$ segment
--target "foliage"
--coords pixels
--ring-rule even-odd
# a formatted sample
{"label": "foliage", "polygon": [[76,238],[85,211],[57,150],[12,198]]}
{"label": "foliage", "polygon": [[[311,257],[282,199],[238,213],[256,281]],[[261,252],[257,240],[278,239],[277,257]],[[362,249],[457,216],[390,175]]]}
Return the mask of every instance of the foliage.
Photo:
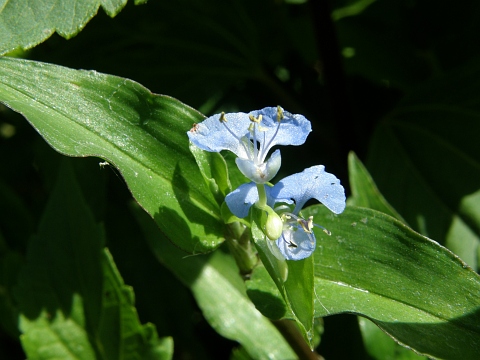
{"label": "foliage", "polygon": [[[330,9],[323,1],[159,1],[127,3],[123,1],[15,1],[0,2],[0,53],[11,55],[0,58],[0,147],[3,154],[0,175],[0,358],[170,359],[175,358],[288,359],[321,356],[329,358],[400,359],[415,358],[475,359],[480,351],[480,190],[479,135],[480,50],[476,44],[479,4],[465,0],[454,8],[431,1],[332,1]],[[310,120],[313,128],[304,145],[282,148],[282,165],[273,182],[320,163],[339,177],[349,196],[345,212],[336,215],[320,204],[307,204],[297,216],[312,217],[325,229],[313,227],[316,246],[313,255],[301,260],[286,260],[274,254],[264,230],[269,214],[253,205],[247,217],[238,219],[224,202],[226,195],[248,181],[237,167],[233,154],[202,151],[191,144],[187,134],[208,116],[222,112],[248,111],[279,105]]]}

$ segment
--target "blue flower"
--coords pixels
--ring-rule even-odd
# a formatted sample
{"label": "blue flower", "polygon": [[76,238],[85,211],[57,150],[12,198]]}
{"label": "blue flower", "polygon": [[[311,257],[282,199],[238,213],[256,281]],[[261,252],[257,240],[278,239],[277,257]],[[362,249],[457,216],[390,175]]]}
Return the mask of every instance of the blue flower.
{"label": "blue flower", "polygon": [[224,113],[213,115],[195,126],[187,133],[191,142],[205,151],[216,152],[227,149],[237,155],[236,163],[241,172],[248,178],[256,183],[262,184],[271,180],[277,173],[281,164],[280,150],[276,150],[266,162],[265,160],[271,148],[276,145],[302,145],[311,130],[311,124],[304,116],[291,114],[278,107],[269,107],[248,113]]}
{"label": "blue flower", "polygon": [[[305,219],[298,214],[309,199],[314,198],[321,202],[330,210],[336,214],[342,213],[345,208],[345,194],[344,189],[339,180],[332,174],[325,172],[323,165],[309,167],[302,172],[284,178],[273,187],[265,186],[268,206],[274,207],[280,203],[294,205],[294,210],[290,212],[282,211],[287,206],[279,206],[280,211],[283,222],[283,230],[281,235],[275,242],[282,256],[288,260],[300,260],[310,256],[315,249],[316,241],[312,228],[316,226],[329,233],[326,229],[319,225],[313,223],[313,217]],[[259,197],[256,185],[252,182],[242,185],[226,196],[225,200],[231,212],[236,216],[242,218],[248,215],[250,207],[258,201]]]}

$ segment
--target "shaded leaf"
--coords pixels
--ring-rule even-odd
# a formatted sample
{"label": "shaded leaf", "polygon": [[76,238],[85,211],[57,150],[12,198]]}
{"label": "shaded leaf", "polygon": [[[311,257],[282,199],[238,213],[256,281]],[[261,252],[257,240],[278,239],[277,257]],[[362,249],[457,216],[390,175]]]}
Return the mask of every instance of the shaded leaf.
{"label": "shaded leaf", "polygon": [[158,339],[155,328],[150,324],[141,326],[133,302],[133,291],[124,284],[114,265],[113,260],[103,249],[104,238],[102,228],[94,222],[92,215],[86,206],[70,168],[65,166],[61,170],[58,181],[45,210],[38,233],[30,244],[27,256],[27,264],[22,270],[16,293],[20,313],[19,326],[23,334],[21,338],[23,347],[29,358],[42,359],[60,358],[65,359],[119,358],[132,359],[137,358],[170,359],[172,352],[171,339]]}
{"label": "shaded leaf", "polygon": [[284,318],[289,318],[294,319],[293,315],[287,313],[288,308],[280,292],[263,264],[259,263],[254,269],[250,279],[246,281],[247,293],[249,297],[255,305],[258,310],[265,316],[271,319],[276,320]]}
{"label": "shaded leaf", "polygon": [[358,317],[359,325],[361,331],[365,346],[370,356],[377,360],[415,360],[426,359],[428,358],[415,354],[414,352],[404,348],[399,345],[373,323],[366,318]]}
{"label": "shaded leaf", "polygon": [[[439,241],[457,254],[472,267],[477,268],[477,253],[480,242],[480,164],[478,156],[480,149],[478,138],[480,131],[480,102],[477,95],[480,91],[480,67],[476,61],[469,65],[426,83],[419,87],[401,102],[397,107],[377,128],[372,139],[367,165],[380,190],[388,200],[413,228],[423,234]],[[451,89],[458,89],[453,94]]]}
{"label": "shaded leaf", "polygon": [[79,71],[42,63],[0,57],[0,100],[14,110],[23,114],[51,146],[61,153],[73,156],[100,156],[119,169],[134,197],[155,220],[165,234],[180,247],[191,252],[205,252],[217,247],[223,240],[223,224],[220,218],[220,209],[207,187],[189,150],[186,133],[194,123],[204,118],[201,114],[172,98],[153,94],[139,84],[127,79],[101,74],[94,71]]}

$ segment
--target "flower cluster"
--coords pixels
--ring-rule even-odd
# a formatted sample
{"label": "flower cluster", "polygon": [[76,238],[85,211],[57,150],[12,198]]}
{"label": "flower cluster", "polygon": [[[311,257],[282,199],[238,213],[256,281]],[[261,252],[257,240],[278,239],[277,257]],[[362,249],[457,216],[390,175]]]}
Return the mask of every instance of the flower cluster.
{"label": "flower cluster", "polygon": [[345,193],[340,181],[332,174],[325,172],[324,166],[313,166],[300,173],[286,177],[273,186],[267,184],[277,173],[281,165],[281,157],[278,149],[266,160],[269,151],[276,145],[302,145],[311,131],[311,124],[304,116],[291,114],[278,107],[268,107],[261,110],[244,113],[216,114],[195,126],[195,130],[187,133],[191,142],[203,150],[214,152],[229,150],[237,156],[236,163],[239,169],[251,182],[242,185],[227,195],[225,201],[230,210],[236,217],[243,218],[247,216],[252,204],[267,212],[268,216],[265,232],[268,238],[274,241],[279,251],[270,247],[275,256],[291,260],[301,260],[311,255],[315,249],[316,240],[312,230],[315,225],[329,233],[325,228],[313,223],[313,217],[301,218],[300,211],[309,199],[315,198],[336,214],[343,212],[345,205]]}

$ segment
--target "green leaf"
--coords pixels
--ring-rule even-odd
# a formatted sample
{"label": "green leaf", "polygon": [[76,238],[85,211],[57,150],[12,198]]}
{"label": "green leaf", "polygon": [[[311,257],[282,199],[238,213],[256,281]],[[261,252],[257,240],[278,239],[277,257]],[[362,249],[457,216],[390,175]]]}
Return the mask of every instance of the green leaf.
{"label": "green leaf", "polygon": [[335,22],[345,17],[360,15],[363,11],[377,0],[356,0],[358,1],[351,2],[347,5],[343,7],[335,9],[332,13],[332,18]]}
{"label": "green leaf", "polygon": [[99,156],[119,169],[135,199],[151,215],[168,238],[178,246],[190,252],[205,252],[216,248],[223,240],[224,226],[220,216],[220,208],[206,186],[198,167],[190,151],[186,134],[193,124],[203,119],[203,115],[174,99],[166,96],[155,95],[137,83],[127,79],[101,74],[94,71],[79,71],[48,64],[0,57],[0,100],[15,111],[22,113],[52,147],[63,154],[74,156]]}
{"label": "green leaf", "polygon": [[215,330],[224,337],[237,341],[242,345],[253,359],[276,359],[295,358],[293,351],[275,327],[269,320],[261,315],[247,297],[244,283],[240,276],[233,258],[219,250],[209,255],[188,256],[163,238],[162,234],[155,225],[137,208],[134,212],[151,247],[158,259],[176,275],[192,292],[206,319]]}
{"label": "green leaf", "polygon": [[306,342],[313,348],[314,295],[313,257],[298,261],[292,261],[280,260],[274,256],[269,247],[267,242],[271,242],[270,245],[277,246],[272,242],[266,237],[259,224],[265,222],[261,219],[266,213],[252,206],[251,214],[252,224],[252,237],[262,262],[272,278],[281,294],[287,306],[288,311],[296,322]]}
{"label": "green leaf", "polygon": [[370,321],[366,318],[358,317],[359,325],[366,349],[371,357],[377,360],[419,360],[423,359],[425,360],[428,358],[415,354],[414,352],[402,347]]}
{"label": "green leaf", "polygon": [[226,195],[232,190],[229,178],[227,165],[225,160],[220,153],[203,151],[192,143],[190,143],[189,147],[196,161],[201,173],[205,180],[210,190],[219,204],[223,203]]}
{"label": "green leaf", "polygon": [[274,320],[278,320],[284,318],[294,318],[292,314],[288,313],[288,308],[281,294],[272,278],[263,264],[259,263],[254,269],[249,280],[246,281],[247,293],[249,297],[255,305],[256,308],[265,316]]}
{"label": "green leaf", "polygon": [[336,216],[321,206],[313,206],[303,210],[305,216],[314,216],[316,221],[331,231],[332,235],[328,236],[316,228],[317,248],[314,254],[315,266],[315,316],[324,316],[344,312],[354,313],[369,318],[398,341],[420,353],[436,358],[455,359],[476,359],[480,350],[480,277],[455,255],[435,242],[420,235],[388,215],[369,209],[349,207],[340,215]]}
{"label": "green leaf", "polygon": [[113,17],[120,12],[128,0],[67,0],[60,2],[53,0],[45,0],[40,2],[28,0],[17,0],[15,1],[4,1],[0,6],[0,55],[4,54],[17,48],[28,49],[42,42],[51,36],[55,32],[67,39],[71,38],[82,30],[88,21],[96,15],[100,6],[109,16]]}
{"label": "green leaf", "polygon": [[401,216],[386,200],[379,191],[371,176],[363,164],[354,152],[350,152],[348,158],[349,179],[351,188],[352,195],[349,199],[349,205],[353,205],[372,209],[383,212],[403,222],[405,222]]}
{"label": "green leaf", "polygon": [[171,359],[173,355],[173,339],[169,337],[159,339],[154,325],[151,324],[141,325],[134,305],[134,294],[131,287],[125,285],[121,276],[116,267],[112,257],[109,252],[105,248],[102,266],[103,264],[104,277],[102,313],[100,324],[98,331],[100,341],[106,358],[145,359],[158,359],[163,360]]}
{"label": "green leaf", "polygon": [[[376,186],[368,171],[355,153],[350,152],[348,158],[349,172],[349,176],[352,195],[348,200],[349,205],[353,205],[373,209],[387,214],[405,223],[405,222],[398,212],[387,202]],[[395,343],[391,338],[372,323],[365,318],[359,317],[358,319],[365,346],[369,354],[376,359],[380,360],[389,359],[414,359],[423,358]]]}
{"label": "green leaf", "polygon": [[[138,358],[167,359],[171,358],[171,339],[159,340],[154,327],[150,324],[141,326],[133,304],[133,291],[125,286],[111,258],[103,249],[104,235],[101,227],[95,223],[93,218],[83,199],[70,168],[65,165],[60,170],[59,178],[44,212],[38,233],[33,239],[29,246],[26,266],[22,269],[16,293],[20,315],[19,326],[22,332],[21,341],[27,356],[33,359],[51,359]],[[170,343],[170,349],[165,345]]]}
{"label": "green leaf", "polygon": [[[377,128],[373,137],[367,164],[379,188],[386,198],[414,229],[444,244],[474,268],[478,268],[477,253],[480,243],[480,169],[478,138],[480,131],[480,102],[477,95],[480,91],[480,68],[477,60],[470,65],[424,84],[409,95],[397,107]],[[452,89],[457,89],[452,95]]]}
{"label": "green leaf", "polygon": [[16,251],[9,249],[0,232],[0,316],[0,329],[13,338],[18,338],[19,334],[17,323],[16,304],[13,298],[13,289],[17,281],[18,275],[25,261],[24,257]]}

